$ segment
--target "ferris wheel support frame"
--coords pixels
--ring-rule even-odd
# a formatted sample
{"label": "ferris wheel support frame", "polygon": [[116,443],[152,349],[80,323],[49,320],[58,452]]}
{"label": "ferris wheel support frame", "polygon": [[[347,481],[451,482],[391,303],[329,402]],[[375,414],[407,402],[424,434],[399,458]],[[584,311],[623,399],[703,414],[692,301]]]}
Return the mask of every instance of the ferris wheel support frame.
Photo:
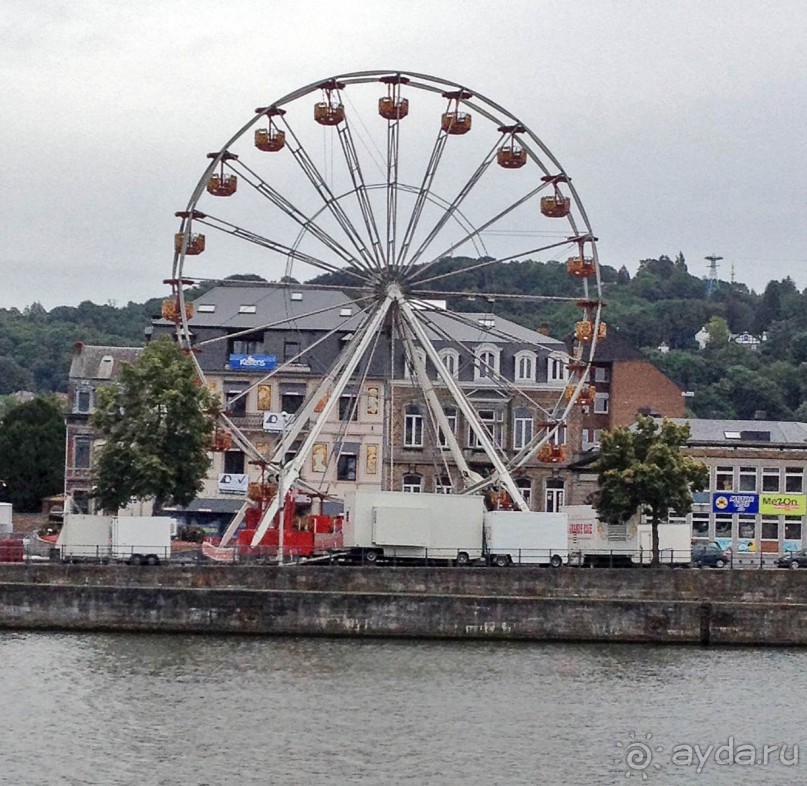
{"label": "ferris wheel support frame", "polygon": [[[364,333],[354,346],[348,360],[336,380],[318,417],[314,419],[310,430],[293,460],[281,469],[278,487],[289,488],[298,480],[304,464],[327,421],[337,404],[342,393],[383,323],[396,294],[400,297],[400,290],[396,283],[389,287],[387,295],[378,307],[376,312],[364,327]],[[279,508],[280,501],[277,493],[263,514],[251,543],[251,547],[257,547],[270,525]]]}

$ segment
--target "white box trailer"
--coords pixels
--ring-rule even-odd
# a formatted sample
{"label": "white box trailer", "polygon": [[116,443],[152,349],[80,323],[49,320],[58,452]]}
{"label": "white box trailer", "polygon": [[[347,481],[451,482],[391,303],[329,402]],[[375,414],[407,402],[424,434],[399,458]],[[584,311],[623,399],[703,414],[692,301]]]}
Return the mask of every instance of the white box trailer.
{"label": "white box trailer", "polygon": [[[659,559],[661,564],[687,565],[691,563],[691,545],[692,535],[690,525],[685,522],[661,522],[659,526]],[[649,564],[652,560],[652,528],[650,523],[643,523],[638,526],[639,546],[639,560],[643,564]]]}
{"label": "white box trailer", "polygon": [[631,565],[638,556],[639,548],[636,520],[632,519],[620,525],[610,525],[600,520],[595,509],[590,505],[571,505],[562,508],[568,519],[568,536],[569,562],[580,566],[599,565],[610,566]]}
{"label": "white box trailer", "polygon": [[0,503],[0,534],[10,534],[13,530],[13,508],[11,503],[2,502],[4,503]]}
{"label": "white box trailer", "polygon": [[568,516],[564,513],[547,513],[497,510],[484,513],[485,548],[490,563],[501,567],[512,564],[550,565],[558,568],[567,561],[569,552],[568,543]]}
{"label": "white box trailer", "polygon": [[65,561],[114,560],[131,562],[135,564],[157,564],[171,556],[171,539],[175,526],[174,520],[168,517],[146,516],[110,516],[67,513],[64,517],[62,528],[56,544],[60,558]]}
{"label": "white box trailer", "polygon": [[397,492],[353,491],[345,496],[345,517],[343,527],[343,546],[352,554],[370,562],[383,558],[451,560],[463,565],[482,556],[484,503],[481,496],[470,496]]}

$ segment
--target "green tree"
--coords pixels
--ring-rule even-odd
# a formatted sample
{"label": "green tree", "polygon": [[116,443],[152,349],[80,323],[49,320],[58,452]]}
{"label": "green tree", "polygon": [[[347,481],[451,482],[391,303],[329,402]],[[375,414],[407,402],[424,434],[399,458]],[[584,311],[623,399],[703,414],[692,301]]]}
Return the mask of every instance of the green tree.
{"label": "green tree", "polygon": [[595,465],[599,478],[599,484],[593,502],[600,518],[609,523],[621,523],[643,510],[650,513],[652,536],[652,565],[659,564],[659,548],[658,527],[660,522],[666,519],[671,509],[682,515],[688,513],[691,508],[693,491],[701,491],[708,485],[709,473],[705,465],[681,454],[680,449],[690,436],[689,424],[678,425],[666,419],[659,424],[651,417],[639,416],[635,428],[619,427],[602,434],[600,455]]}
{"label": "green tree", "polygon": [[148,345],[136,363],[122,367],[119,383],[99,388],[93,422],[106,440],[97,455],[94,470],[95,494],[104,510],[116,510],[133,498],[143,499],[152,498],[157,509],[166,504],[187,505],[200,489],[209,465],[208,452],[218,404],[212,392],[199,384],[194,365],[170,338],[164,336]]}
{"label": "green tree", "polygon": [[64,455],[65,433],[64,413],[60,401],[54,397],[39,397],[9,409],[0,422],[0,478],[5,484],[8,499],[18,511],[32,512],[40,510],[42,498],[61,492],[64,481]]}

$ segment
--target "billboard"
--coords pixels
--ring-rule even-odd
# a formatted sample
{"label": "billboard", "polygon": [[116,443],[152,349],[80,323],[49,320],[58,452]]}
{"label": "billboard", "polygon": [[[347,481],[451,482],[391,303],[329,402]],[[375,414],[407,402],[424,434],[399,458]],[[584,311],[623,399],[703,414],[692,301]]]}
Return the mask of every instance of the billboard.
{"label": "billboard", "polygon": [[807,511],[807,495],[803,494],[763,494],[760,497],[760,512],[764,515],[796,515],[803,516]]}
{"label": "billboard", "polygon": [[231,354],[229,357],[230,370],[251,371],[256,371],[261,372],[274,370],[276,367],[276,355],[248,354]]}
{"label": "billboard", "polygon": [[712,493],[712,512],[717,513],[736,513],[755,514],[759,512],[759,495],[755,494],[724,492]]}

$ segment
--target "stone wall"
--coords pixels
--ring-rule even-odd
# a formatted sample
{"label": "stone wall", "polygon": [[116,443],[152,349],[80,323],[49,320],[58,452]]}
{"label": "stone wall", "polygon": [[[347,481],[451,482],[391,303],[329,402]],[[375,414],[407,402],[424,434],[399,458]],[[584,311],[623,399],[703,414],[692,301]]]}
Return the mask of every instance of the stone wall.
{"label": "stone wall", "polygon": [[807,576],[799,572],[686,570],[464,569],[413,568],[271,567],[136,568],[120,566],[2,565],[0,569],[0,628],[203,632],[220,633],[617,641],[718,644],[807,644]]}

